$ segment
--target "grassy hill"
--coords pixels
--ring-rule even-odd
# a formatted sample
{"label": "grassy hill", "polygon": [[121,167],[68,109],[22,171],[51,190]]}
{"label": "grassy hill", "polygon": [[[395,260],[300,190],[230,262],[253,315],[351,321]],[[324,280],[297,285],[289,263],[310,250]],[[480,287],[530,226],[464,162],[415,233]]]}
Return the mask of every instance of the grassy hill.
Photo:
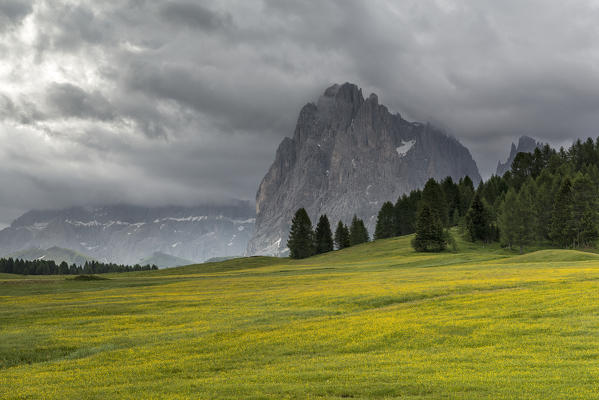
{"label": "grassy hill", "polygon": [[484,399],[595,398],[599,387],[599,255],[575,251],[541,250],[521,255],[490,246],[485,248],[460,242],[460,253],[426,254],[412,252],[407,237],[379,241],[299,261],[265,257],[254,257],[147,272],[106,275],[109,281],[74,281],[59,277],[0,277],[0,398],[88,398],[217,398],[230,399],[329,398]]}

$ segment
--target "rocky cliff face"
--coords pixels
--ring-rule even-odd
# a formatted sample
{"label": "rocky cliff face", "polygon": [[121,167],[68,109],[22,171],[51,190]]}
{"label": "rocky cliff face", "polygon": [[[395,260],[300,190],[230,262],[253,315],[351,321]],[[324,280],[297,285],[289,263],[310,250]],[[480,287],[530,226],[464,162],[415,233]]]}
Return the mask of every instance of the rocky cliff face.
{"label": "rocky cliff face", "polygon": [[521,152],[528,153],[532,153],[537,147],[541,147],[543,145],[541,143],[530,137],[526,136],[521,136],[518,141],[517,146],[512,142],[510,153],[508,159],[504,163],[498,162],[496,171],[496,175],[501,176],[511,169],[511,166],[517,154]]}
{"label": "rocky cliff face", "polygon": [[239,201],[226,206],[170,207],[150,208],[122,205],[88,208],[74,208],[50,211],[31,211],[16,219],[10,226],[0,232],[0,257],[31,248],[45,249],[55,246],[72,250],[100,261],[134,264],[157,253],[198,262],[217,256],[237,256],[243,254],[254,227],[254,210],[249,203]]}
{"label": "rocky cliff face", "polygon": [[468,150],[455,139],[444,134],[430,125],[407,121],[398,114],[391,114],[385,106],[379,104],[377,96],[372,93],[366,100],[357,86],[348,83],[329,87],[315,104],[311,103],[304,106],[300,113],[293,138],[285,138],[278,148],[275,160],[259,186],[256,201],[256,226],[254,234],[248,245],[246,254],[285,254],[290,221],[294,212],[304,206],[313,220],[320,214],[327,214],[333,226],[339,219],[348,224],[354,213],[363,218],[372,234],[379,208],[385,200],[395,200],[402,194],[423,186],[430,177],[441,179],[448,176],[458,179],[468,174],[476,184],[480,181],[479,171]]}

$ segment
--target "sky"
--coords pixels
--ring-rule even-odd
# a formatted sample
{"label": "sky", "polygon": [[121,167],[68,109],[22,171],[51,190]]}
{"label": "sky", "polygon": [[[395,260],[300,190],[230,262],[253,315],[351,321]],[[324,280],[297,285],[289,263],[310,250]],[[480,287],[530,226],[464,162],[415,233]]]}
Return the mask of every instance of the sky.
{"label": "sky", "polygon": [[0,0],[0,227],[28,210],[126,202],[143,205],[187,205],[237,198],[253,200],[259,182],[274,159],[276,148],[284,136],[291,136],[301,106],[316,99],[331,83],[353,82],[362,88],[365,95],[375,91],[381,103],[407,119],[432,123],[459,139],[472,153],[484,177],[490,175],[521,134],[554,144],[567,144],[573,139],[599,136],[599,0],[548,1],[544,0],[407,0],[403,1],[367,0],[296,1],[286,0],[159,1],[153,0],[89,1]]}

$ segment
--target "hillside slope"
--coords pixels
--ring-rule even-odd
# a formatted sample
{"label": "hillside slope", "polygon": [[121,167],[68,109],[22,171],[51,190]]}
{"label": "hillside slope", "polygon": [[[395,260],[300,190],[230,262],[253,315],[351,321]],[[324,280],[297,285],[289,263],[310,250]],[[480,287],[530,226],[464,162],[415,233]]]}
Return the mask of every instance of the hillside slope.
{"label": "hillside slope", "polygon": [[412,252],[409,236],[366,244],[304,260],[255,257],[148,272],[106,275],[110,280],[85,282],[66,280],[62,277],[0,279],[0,398],[222,398],[333,398],[482,399],[595,398],[598,389],[599,307],[599,261],[595,254],[574,251],[542,250],[520,256],[492,246],[484,248],[459,241],[460,253],[426,254]]}

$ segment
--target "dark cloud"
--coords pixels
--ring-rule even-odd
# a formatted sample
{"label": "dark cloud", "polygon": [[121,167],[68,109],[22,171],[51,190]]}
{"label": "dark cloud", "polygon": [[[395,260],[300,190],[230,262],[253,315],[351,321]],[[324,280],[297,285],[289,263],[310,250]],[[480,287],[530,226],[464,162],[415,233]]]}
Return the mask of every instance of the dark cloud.
{"label": "dark cloud", "polygon": [[20,23],[26,16],[32,12],[32,6],[30,2],[22,0],[2,0],[0,3],[0,31],[9,26],[16,25]]}
{"label": "dark cloud", "polygon": [[232,25],[232,18],[230,14],[219,14],[195,2],[173,2],[175,3],[166,4],[162,7],[161,12],[162,16],[170,23],[184,25],[191,28],[209,31],[222,29]]}
{"label": "dark cloud", "polygon": [[110,120],[115,117],[114,111],[108,100],[97,90],[89,93],[74,85],[67,83],[60,84],[55,83],[50,85],[46,90],[46,101],[49,107],[58,117],[67,118]]}
{"label": "dark cloud", "polygon": [[484,175],[489,175],[519,135],[525,134],[556,144],[599,134],[599,26],[599,3],[595,0],[560,2],[506,0],[360,1],[356,0],[308,1],[277,0],[169,1],[76,2],[39,0],[32,3],[0,0],[0,22],[9,29],[0,30],[0,55],[10,63],[0,63],[0,183],[14,189],[0,193],[0,221],[6,222],[28,208],[58,207],[97,202],[129,201],[147,204],[188,203],[227,197],[252,198],[281,138],[291,135],[301,105],[314,100],[332,83],[349,81],[359,84],[365,93],[376,92],[382,104],[410,119],[433,122],[469,146]]}

